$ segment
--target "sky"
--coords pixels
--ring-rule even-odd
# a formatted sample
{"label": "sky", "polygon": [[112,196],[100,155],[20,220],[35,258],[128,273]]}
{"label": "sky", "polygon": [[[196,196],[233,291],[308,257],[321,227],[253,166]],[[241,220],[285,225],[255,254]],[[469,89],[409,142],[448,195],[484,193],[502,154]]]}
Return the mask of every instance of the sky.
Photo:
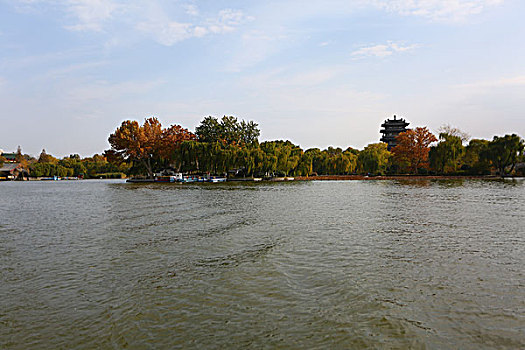
{"label": "sky", "polygon": [[0,149],[14,152],[19,144],[23,152],[37,156],[44,148],[47,153],[62,157],[75,153],[88,157],[109,148],[108,137],[125,119],[144,121],[145,117],[155,116],[166,126],[178,124],[193,131],[204,117],[229,115],[258,122],[262,140],[288,139],[303,148],[352,147],[360,149],[379,140],[380,123],[396,114],[410,121],[410,127],[426,126],[435,133],[445,124],[456,127],[476,138],[491,138],[513,132],[525,137],[525,0],[335,0],[312,1],[300,0],[235,1],[131,0],[0,0]]}

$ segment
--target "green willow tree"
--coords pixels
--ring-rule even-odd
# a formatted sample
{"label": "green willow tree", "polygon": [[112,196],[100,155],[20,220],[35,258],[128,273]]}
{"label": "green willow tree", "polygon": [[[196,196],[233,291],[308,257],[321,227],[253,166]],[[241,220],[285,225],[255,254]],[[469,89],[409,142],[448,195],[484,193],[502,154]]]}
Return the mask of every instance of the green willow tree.
{"label": "green willow tree", "polygon": [[512,173],[520,157],[523,153],[525,147],[524,140],[515,134],[510,135],[506,135],[502,137],[494,136],[493,140],[488,143],[487,147],[483,153],[484,158],[491,161],[493,166],[495,167],[499,175],[504,176]]}
{"label": "green willow tree", "polygon": [[361,173],[381,174],[385,174],[388,166],[391,155],[387,148],[388,147],[387,143],[376,143],[370,144],[365,147],[363,151],[359,152],[357,159],[358,167]]}
{"label": "green willow tree", "polygon": [[258,138],[260,134],[257,123],[250,121],[240,121],[232,116],[225,116],[220,120],[211,116],[204,118],[196,128],[196,140],[183,142],[179,151],[179,155],[175,158],[179,164],[177,168],[183,171],[190,171],[216,173],[226,173],[231,170],[241,168],[245,175],[252,175],[263,164],[264,156],[259,148]]}
{"label": "green willow tree", "polygon": [[481,139],[472,139],[469,143],[465,148],[464,154],[462,158],[462,168],[466,173],[478,175],[485,174],[490,174],[491,162],[484,156],[488,147],[489,141]]}
{"label": "green willow tree", "polygon": [[261,143],[260,147],[264,154],[263,168],[261,170],[267,175],[277,174],[286,176],[294,174],[295,169],[299,163],[303,154],[302,150],[299,146],[295,145],[289,141],[278,140],[276,141],[268,141]]}
{"label": "green willow tree", "polygon": [[460,136],[457,136],[446,133],[440,133],[439,138],[441,141],[435,146],[430,148],[429,159],[430,167],[436,172],[441,174],[453,172],[457,172],[465,149],[462,144],[462,140]]}

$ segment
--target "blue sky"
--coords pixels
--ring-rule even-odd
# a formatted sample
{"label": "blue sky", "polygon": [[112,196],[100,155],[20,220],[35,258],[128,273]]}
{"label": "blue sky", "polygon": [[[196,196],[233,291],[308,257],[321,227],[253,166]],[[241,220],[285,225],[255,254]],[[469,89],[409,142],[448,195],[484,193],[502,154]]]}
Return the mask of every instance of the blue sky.
{"label": "blue sky", "polygon": [[434,132],[445,123],[455,126],[475,137],[486,138],[513,132],[525,137],[525,21],[525,0],[459,0],[281,1],[55,0],[0,0],[0,105],[1,127],[0,148],[10,152],[20,145],[25,153],[38,155],[42,149],[59,157],[75,153],[88,156],[108,148],[107,138],[123,120],[157,116],[165,126],[178,124],[193,130],[206,115],[233,115],[239,118],[259,122],[262,140],[288,139],[304,148],[333,146],[361,148],[380,139],[379,126],[383,120],[395,114],[405,117],[414,126],[427,126]]}

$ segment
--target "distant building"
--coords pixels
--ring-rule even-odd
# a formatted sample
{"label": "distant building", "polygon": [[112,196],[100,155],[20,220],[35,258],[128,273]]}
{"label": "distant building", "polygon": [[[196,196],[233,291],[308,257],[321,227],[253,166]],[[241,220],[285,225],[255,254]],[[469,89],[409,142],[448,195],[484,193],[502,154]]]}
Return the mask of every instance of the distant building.
{"label": "distant building", "polygon": [[383,124],[381,124],[382,129],[380,131],[383,135],[380,140],[380,141],[384,142],[388,144],[388,150],[390,150],[397,145],[396,136],[403,132],[407,131],[406,127],[410,124],[403,119],[404,118],[397,119],[395,114],[393,119],[389,119],[385,120]]}
{"label": "distant building", "polygon": [[4,163],[0,168],[0,180],[24,180],[28,178],[28,172],[21,164],[17,163]]}
{"label": "distant building", "polygon": [[16,162],[16,153],[5,153],[0,153],[0,154],[4,159],[5,157],[5,162],[13,163]]}

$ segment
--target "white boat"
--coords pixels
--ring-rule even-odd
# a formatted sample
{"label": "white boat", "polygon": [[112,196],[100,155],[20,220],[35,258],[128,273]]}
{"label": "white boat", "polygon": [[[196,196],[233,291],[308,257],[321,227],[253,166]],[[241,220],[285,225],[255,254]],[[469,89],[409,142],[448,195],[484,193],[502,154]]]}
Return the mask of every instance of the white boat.
{"label": "white boat", "polygon": [[188,176],[183,176],[182,181],[182,182],[187,183],[191,183],[200,181],[198,176],[190,175]]}
{"label": "white boat", "polygon": [[171,183],[176,181],[176,177],[174,176],[158,176],[153,180],[156,182],[164,182]]}

